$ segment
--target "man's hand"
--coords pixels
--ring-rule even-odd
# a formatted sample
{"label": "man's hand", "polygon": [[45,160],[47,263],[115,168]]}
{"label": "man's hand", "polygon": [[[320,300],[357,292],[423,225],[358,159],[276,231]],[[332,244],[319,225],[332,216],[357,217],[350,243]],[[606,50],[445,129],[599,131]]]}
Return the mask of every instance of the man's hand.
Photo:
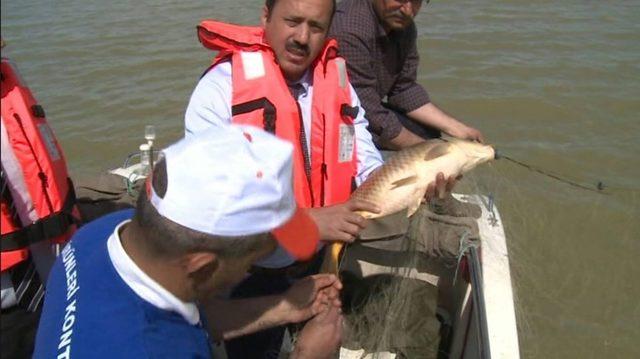
{"label": "man's hand", "polygon": [[428,103],[413,111],[407,113],[408,117],[422,124],[436,128],[456,138],[471,140],[484,143],[484,138],[481,132],[476,129],[466,125],[460,121],[442,110],[432,103]]}
{"label": "man's hand", "polygon": [[339,292],[342,288],[342,284],[336,276],[332,274],[318,274],[309,276],[295,282],[287,291],[284,295],[283,307],[287,322],[297,323],[308,319],[316,315],[330,306],[340,307],[341,303],[339,297]]}
{"label": "man's hand", "polygon": [[452,176],[447,179],[446,180],[444,174],[441,172],[436,175],[436,180],[428,185],[424,198],[428,202],[437,196],[437,198],[444,199],[447,193],[451,192],[457,181],[461,179],[462,175],[455,177]]}
{"label": "man's hand", "polygon": [[384,148],[390,150],[401,150],[426,141],[424,139],[402,126],[399,134],[395,137],[383,143]]}
{"label": "man's hand", "polygon": [[472,127],[463,124],[459,122],[459,123],[447,132],[447,133],[453,137],[484,143],[484,137],[480,131]]}
{"label": "man's hand", "polygon": [[202,307],[209,318],[215,318],[215,320],[209,320],[209,331],[214,338],[227,340],[284,324],[304,321],[326,310],[330,307],[340,307],[339,292],[342,286],[338,278],[331,274],[319,274],[298,280],[285,294],[231,300],[214,297],[209,298],[201,303]]}
{"label": "man's hand", "polygon": [[332,358],[334,353],[338,350],[342,336],[342,323],[343,319],[341,311],[337,306],[329,306],[327,309],[316,316],[306,324],[298,337],[295,349],[289,358],[301,359],[299,358],[312,359],[317,359]]}
{"label": "man's hand", "polygon": [[310,208],[309,213],[314,220],[318,227],[320,235],[320,239],[326,241],[332,241],[353,242],[358,233],[365,227],[365,218],[354,212],[359,211],[364,211],[374,213],[381,212],[377,205],[366,201],[350,200],[344,203],[332,206],[317,208]]}

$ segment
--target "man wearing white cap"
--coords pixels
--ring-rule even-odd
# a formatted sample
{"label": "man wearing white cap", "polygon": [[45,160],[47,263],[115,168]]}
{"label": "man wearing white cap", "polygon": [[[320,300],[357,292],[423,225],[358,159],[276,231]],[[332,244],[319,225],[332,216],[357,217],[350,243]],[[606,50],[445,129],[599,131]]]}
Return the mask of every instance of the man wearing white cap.
{"label": "man wearing white cap", "polygon": [[157,358],[206,358],[212,356],[210,332],[217,338],[228,338],[245,334],[271,326],[313,318],[302,331],[294,354],[299,357],[321,357],[335,350],[339,341],[341,318],[337,296],[341,284],[333,275],[318,275],[299,282],[283,295],[226,302],[214,297],[239,281],[252,263],[273,251],[277,244],[295,258],[305,260],[315,252],[318,239],[317,227],[304,210],[298,208],[292,195],[292,146],[259,129],[234,126],[226,126],[179,142],[167,148],[147,184],[147,192],[141,194],[136,209],[112,213],[88,224],[76,233],[53,267],[36,341],[35,358]]}

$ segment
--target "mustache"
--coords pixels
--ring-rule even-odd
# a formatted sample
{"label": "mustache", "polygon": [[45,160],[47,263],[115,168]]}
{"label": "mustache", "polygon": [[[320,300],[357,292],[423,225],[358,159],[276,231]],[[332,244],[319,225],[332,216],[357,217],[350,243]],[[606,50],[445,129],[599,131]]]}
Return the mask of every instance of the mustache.
{"label": "mustache", "polygon": [[404,21],[412,21],[412,18],[403,13],[400,9],[395,9],[397,10],[393,10],[387,13],[387,17],[398,17],[402,19]]}
{"label": "mustache", "polygon": [[303,53],[307,56],[310,52],[309,46],[304,44],[301,44],[296,41],[291,41],[286,43],[285,47],[287,51],[290,51],[296,53]]}

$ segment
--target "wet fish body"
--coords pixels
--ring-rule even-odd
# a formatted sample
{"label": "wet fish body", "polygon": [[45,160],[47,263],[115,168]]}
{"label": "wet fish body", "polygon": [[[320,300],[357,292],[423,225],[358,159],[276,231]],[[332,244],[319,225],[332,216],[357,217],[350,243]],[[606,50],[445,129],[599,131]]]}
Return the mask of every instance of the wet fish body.
{"label": "wet fish body", "polygon": [[365,200],[377,204],[381,209],[381,213],[376,214],[367,212],[359,213],[366,218],[375,218],[385,216],[407,208],[407,216],[411,216],[418,208],[425,194],[428,185],[436,179],[437,174],[441,172],[447,178],[465,173],[482,163],[489,161],[495,157],[495,151],[491,146],[469,141],[454,139],[441,140],[435,139],[419,144],[397,153],[385,162],[383,166],[375,172],[353,193],[352,198]]}
{"label": "wet fish body", "polygon": [[[434,182],[438,173],[442,173],[447,178],[465,173],[482,163],[495,159],[495,150],[490,146],[470,141],[455,139],[434,139],[416,145],[398,152],[386,161],[384,165],[369,176],[367,180],[352,194],[352,198],[365,200],[374,203],[381,209],[381,213],[359,212],[363,217],[371,219],[385,216],[406,209],[409,218],[419,207],[430,183]],[[322,266],[322,272],[338,273],[338,260],[344,244],[339,242],[334,242],[329,248]]]}

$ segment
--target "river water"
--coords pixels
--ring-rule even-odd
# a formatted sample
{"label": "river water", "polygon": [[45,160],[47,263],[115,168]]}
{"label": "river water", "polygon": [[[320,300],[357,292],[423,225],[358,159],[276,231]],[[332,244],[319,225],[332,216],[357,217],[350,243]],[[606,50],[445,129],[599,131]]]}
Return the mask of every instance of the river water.
{"label": "river water", "polygon": [[[640,358],[640,263],[640,165],[640,0],[492,1],[453,0],[433,1],[417,16],[421,62],[419,78],[439,106],[483,131],[487,138],[509,156],[592,187],[600,181],[610,188],[604,195],[562,184],[502,160],[479,170],[460,183],[459,190],[476,190],[493,194],[505,222],[515,291],[521,351],[523,358]],[[118,167],[126,155],[138,147],[146,124],[156,124],[159,144],[166,145],[182,136],[184,109],[193,88],[212,55],[200,46],[195,35],[195,25],[204,17],[246,24],[257,24],[261,1],[143,0],[134,1],[60,0],[52,1],[2,0],[2,35],[8,45],[1,53],[18,63],[22,74],[46,110],[50,122],[62,144],[73,176]]]}

